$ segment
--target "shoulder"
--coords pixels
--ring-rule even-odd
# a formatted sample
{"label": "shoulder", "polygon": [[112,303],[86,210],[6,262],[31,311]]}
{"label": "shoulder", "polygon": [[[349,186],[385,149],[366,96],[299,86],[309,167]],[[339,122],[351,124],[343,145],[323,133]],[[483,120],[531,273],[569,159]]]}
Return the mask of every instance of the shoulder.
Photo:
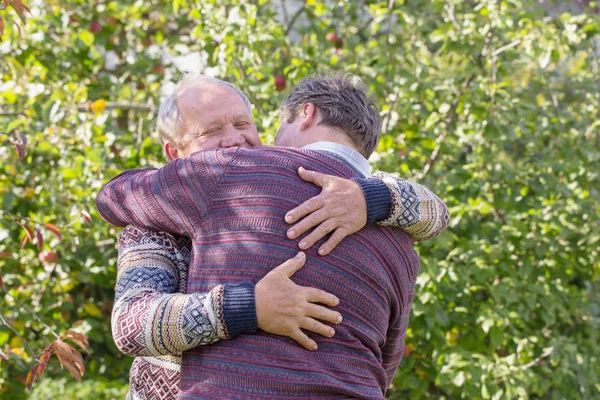
{"label": "shoulder", "polygon": [[[245,165],[276,165],[279,167],[288,167],[295,172],[300,166],[320,172],[345,177],[351,177],[357,175],[345,162],[334,156],[325,152],[298,148],[294,148],[275,146],[260,146],[248,149],[240,149],[236,155],[234,164]],[[277,173],[275,170],[270,172]]]}

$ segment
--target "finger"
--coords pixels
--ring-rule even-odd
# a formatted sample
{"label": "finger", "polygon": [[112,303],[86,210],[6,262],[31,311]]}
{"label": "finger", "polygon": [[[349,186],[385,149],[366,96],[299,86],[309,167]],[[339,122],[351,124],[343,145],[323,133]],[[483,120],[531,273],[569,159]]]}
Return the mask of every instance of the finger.
{"label": "finger", "polygon": [[324,206],[324,202],[322,196],[318,195],[311,198],[303,203],[297,207],[291,210],[286,214],[285,219],[287,223],[293,223],[307,215],[311,214],[322,208]]}
{"label": "finger", "polygon": [[275,268],[269,273],[271,273],[276,271],[285,273],[288,278],[292,276],[305,264],[306,258],[305,254],[303,252],[299,252],[295,257],[291,258],[282,264]]}
{"label": "finger", "polygon": [[291,338],[297,342],[302,346],[308,350],[313,350],[313,351],[318,349],[317,343],[313,340],[311,339],[304,333],[299,329],[296,330],[298,331],[296,331],[290,335],[290,339]]}
{"label": "finger", "polygon": [[335,330],[331,327],[324,324],[314,319],[309,317],[305,317],[302,321],[300,326],[304,329],[321,335],[327,337],[331,337],[335,335]]}
{"label": "finger", "polygon": [[311,171],[307,170],[302,167],[298,167],[298,174],[303,180],[307,182],[312,183],[322,188],[327,182],[329,176],[315,171]]}
{"label": "finger", "polygon": [[320,224],[317,228],[316,228],[307,236],[300,241],[299,247],[302,249],[307,249],[311,247],[319,240],[324,237],[338,227],[336,220],[331,218]]}
{"label": "finger", "polygon": [[324,209],[320,209],[312,213],[290,228],[287,233],[288,238],[293,239],[300,236],[308,231],[313,228],[321,224],[331,217],[330,211]]}
{"label": "finger", "polygon": [[307,301],[313,303],[321,303],[333,307],[339,305],[339,299],[334,295],[320,289],[309,287],[304,287],[304,295]]}
{"label": "finger", "polygon": [[339,312],[333,311],[325,307],[310,303],[306,307],[306,316],[329,322],[334,324],[338,324],[342,322],[343,318]]}
{"label": "finger", "polygon": [[318,254],[323,256],[329,254],[343,239],[349,235],[349,231],[346,229],[341,227],[336,229],[329,239],[322,245],[319,247]]}

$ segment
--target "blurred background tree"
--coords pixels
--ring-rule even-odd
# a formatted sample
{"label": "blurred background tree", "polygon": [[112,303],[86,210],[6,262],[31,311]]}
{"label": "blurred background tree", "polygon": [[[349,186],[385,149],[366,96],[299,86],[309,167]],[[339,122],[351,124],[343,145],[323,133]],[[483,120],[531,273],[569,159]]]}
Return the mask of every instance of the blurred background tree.
{"label": "blurred background tree", "polygon": [[[155,109],[185,71],[208,73],[240,86],[254,103],[254,116],[265,143],[271,143],[278,124],[278,106],[291,86],[302,77],[331,69],[353,72],[363,77],[381,108],[383,136],[372,163],[376,169],[393,172],[428,186],[447,202],[453,218],[449,230],[438,239],[417,245],[422,263],[403,361],[387,397],[392,398],[592,399],[600,397],[599,295],[600,191],[600,21],[595,2],[540,4],[524,0],[302,1],[230,0],[192,1],[26,1],[25,23],[16,15],[19,2],[0,0],[4,29],[0,46],[0,274],[4,284],[0,298],[0,397],[8,399],[35,398],[108,399],[125,397],[130,358],[120,354],[111,340],[110,321],[116,267],[115,230],[99,220],[93,200],[102,184],[124,169],[165,163],[154,127]],[[27,395],[25,378],[47,347],[68,330],[89,337],[90,353],[82,352],[86,370],[80,384],[52,361]],[[80,365],[71,359],[75,377]]]}

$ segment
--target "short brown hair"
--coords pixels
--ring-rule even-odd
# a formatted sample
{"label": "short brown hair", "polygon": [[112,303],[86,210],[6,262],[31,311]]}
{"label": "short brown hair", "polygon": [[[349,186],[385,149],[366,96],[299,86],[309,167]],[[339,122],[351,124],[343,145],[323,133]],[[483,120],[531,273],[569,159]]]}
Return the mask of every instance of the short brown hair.
{"label": "short brown hair", "polygon": [[379,141],[380,131],[380,117],[376,104],[368,95],[365,86],[357,76],[350,74],[342,74],[336,73],[305,78],[293,87],[289,95],[284,101],[281,107],[283,118],[292,123],[303,105],[309,103],[313,103],[321,113],[322,118],[319,124],[339,128],[349,135],[360,150],[361,154],[367,158],[373,153]]}

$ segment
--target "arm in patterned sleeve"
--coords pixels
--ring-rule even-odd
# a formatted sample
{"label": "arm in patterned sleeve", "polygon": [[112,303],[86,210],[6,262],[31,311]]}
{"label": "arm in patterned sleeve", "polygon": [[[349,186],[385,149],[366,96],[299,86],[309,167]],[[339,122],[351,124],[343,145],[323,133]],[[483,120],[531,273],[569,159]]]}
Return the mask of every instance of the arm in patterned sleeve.
{"label": "arm in patterned sleeve", "polygon": [[431,239],[437,236],[447,228],[450,218],[448,209],[443,201],[426,187],[383,172],[378,172],[372,177],[383,180],[392,195],[392,208],[387,218],[378,222],[380,225],[387,226],[399,227],[412,236],[415,241],[421,241]]}
{"label": "arm in patterned sleeve", "polygon": [[236,154],[238,148],[231,148],[197,152],[185,158],[176,159],[159,169],[149,168],[125,171],[106,184],[97,195],[96,204],[99,214],[110,224],[123,227],[130,224],[147,228],[191,237],[200,223],[211,200],[211,196],[229,162]]}
{"label": "arm in patterned sleeve", "polygon": [[421,241],[431,239],[435,237],[445,230],[449,223],[449,212],[444,202],[432,192],[423,186],[380,171],[369,178],[352,179],[361,187],[367,203],[367,223],[377,222],[381,225],[401,228],[416,241]]}
{"label": "arm in patterned sleeve", "polygon": [[[175,355],[198,345],[204,345],[236,336],[243,332],[252,333],[258,329],[254,307],[254,286],[248,281],[237,285],[217,286],[207,293],[184,294],[187,282],[187,271],[191,248],[189,239],[151,231],[143,228],[129,226],[119,233],[119,250],[115,305],[112,314],[112,330],[116,345],[124,353],[133,356]],[[238,307],[227,307],[231,299]],[[246,302],[246,310],[239,307],[241,302]],[[228,320],[236,322],[227,325]]]}

